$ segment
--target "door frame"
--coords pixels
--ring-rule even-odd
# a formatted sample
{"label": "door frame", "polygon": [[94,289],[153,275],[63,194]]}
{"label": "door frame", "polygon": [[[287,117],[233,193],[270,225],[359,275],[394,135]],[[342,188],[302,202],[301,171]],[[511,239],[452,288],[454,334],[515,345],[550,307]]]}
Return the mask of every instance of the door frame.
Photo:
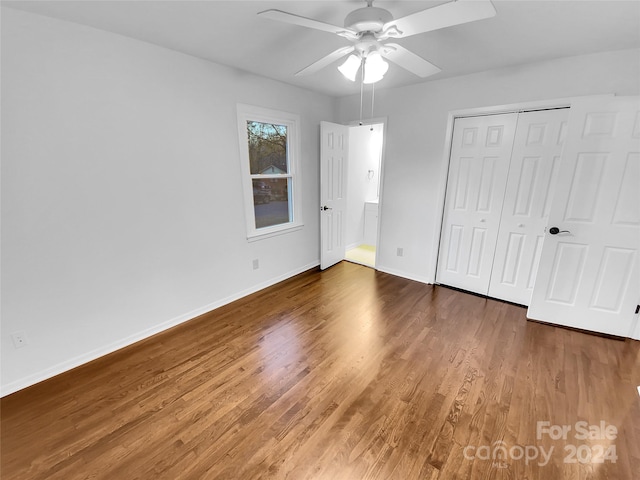
{"label": "door frame", "polygon": [[431,253],[431,263],[432,267],[429,278],[429,283],[436,284],[438,262],[442,237],[447,183],[449,172],[451,155],[453,144],[453,133],[455,118],[495,115],[509,113],[521,113],[529,111],[572,107],[572,103],[578,99],[587,98],[601,98],[614,97],[614,94],[603,94],[601,95],[591,95],[568,97],[547,100],[524,102],[492,106],[470,108],[450,111],[448,115],[442,164],[445,166],[441,170],[438,186],[438,194],[436,207],[438,218],[438,228],[434,229],[433,243],[435,247]]}
{"label": "door frame", "polygon": [[378,218],[376,236],[376,253],[374,259],[374,270],[378,269],[381,234],[383,197],[384,188],[385,166],[385,161],[386,143],[388,123],[388,116],[382,116],[380,117],[369,118],[365,120],[354,120],[346,123],[347,126],[352,127],[380,124],[383,124],[383,134],[381,150],[379,181],[378,210]]}

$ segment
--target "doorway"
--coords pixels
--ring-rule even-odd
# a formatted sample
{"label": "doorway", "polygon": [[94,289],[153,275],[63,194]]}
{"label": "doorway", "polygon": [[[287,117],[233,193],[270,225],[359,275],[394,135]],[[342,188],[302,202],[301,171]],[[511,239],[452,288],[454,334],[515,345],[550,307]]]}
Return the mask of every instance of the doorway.
{"label": "doorway", "polygon": [[349,130],[349,145],[347,181],[346,244],[345,260],[372,268],[376,267],[376,252],[378,240],[378,228],[379,206],[384,137],[384,123],[373,123],[371,124],[351,126]]}

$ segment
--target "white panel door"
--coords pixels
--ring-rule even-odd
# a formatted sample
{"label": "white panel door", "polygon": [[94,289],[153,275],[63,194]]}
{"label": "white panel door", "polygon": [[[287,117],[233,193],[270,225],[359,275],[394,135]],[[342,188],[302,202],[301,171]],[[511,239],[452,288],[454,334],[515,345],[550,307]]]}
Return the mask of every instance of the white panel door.
{"label": "white panel door", "polygon": [[583,100],[572,104],[568,130],[558,182],[549,217],[549,223],[528,314],[528,318],[583,329],[621,336],[630,336],[636,320],[635,309],[640,297],[639,263],[640,233],[640,97],[626,98],[619,98]]}
{"label": "white panel door", "polygon": [[486,295],[488,291],[492,266],[516,124],[517,113],[461,118],[455,119],[451,154],[437,274],[437,282],[451,286]]}
{"label": "white panel door", "polygon": [[544,233],[548,218],[560,163],[562,147],[567,130],[568,109],[548,110],[519,113],[502,214],[488,296],[524,305],[529,305],[544,239]]}
{"label": "white panel door", "polygon": [[343,260],[345,255],[346,227],[346,197],[349,127],[324,121],[321,124],[321,180],[320,184],[321,190],[320,206],[321,214],[321,269],[325,269]]}

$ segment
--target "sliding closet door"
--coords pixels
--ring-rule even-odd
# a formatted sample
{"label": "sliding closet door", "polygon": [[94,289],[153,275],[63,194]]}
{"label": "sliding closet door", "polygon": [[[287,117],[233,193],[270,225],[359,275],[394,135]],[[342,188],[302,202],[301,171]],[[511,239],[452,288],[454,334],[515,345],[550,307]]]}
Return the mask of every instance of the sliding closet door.
{"label": "sliding closet door", "polygon": [[525,305],[529,305],[539,261],[555,184],[558,172],[564,139],[567,129],[568,109],[559,109],[520,113],[518,120],[497,241],[495,258],[489,288],[489,296]]}
{"label": "sliding closet door", "polygon": [[438,267],[437,282],[447,285],[486,295],[488,291],[492,267],[516,124],[517,113],[455,119],[454,127]]}

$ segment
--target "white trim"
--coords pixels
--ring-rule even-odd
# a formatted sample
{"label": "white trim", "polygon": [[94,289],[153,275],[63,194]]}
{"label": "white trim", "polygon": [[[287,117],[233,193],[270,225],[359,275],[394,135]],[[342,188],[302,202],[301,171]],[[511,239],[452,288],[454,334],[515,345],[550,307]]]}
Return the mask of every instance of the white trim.
{"label": "white trim", "polygon": [[381,272],[389,274],[411,280],[426,284],[434,284],[428,278],[421,276],[417,276],[403,272],[399,270],[392,269],[382,266],[377,266],[376,269]]}
{"label": "white trim", "polygon": [[431,255],[431,270],[428,274],[429,282],[436,284],[437,266],[440,245],[442,234],[442,223],[444,216],[444,208],[446,189],[452,146],[454,122],[456,118],[499,114],[568,107],[578,99],[591,98],[613,97],[614,94],[579,96],[537,101],[521,102],[511,104],[463,109],[450,111],[448,115],[443,156],[443,168],[440,175],[437,202],[437,227],[434,231],[433,241],[435,246]]}
{"label": "white trim", "polygon": [[388,117],[383,115],[382,117],[378,117],[365,119],[361,121],[357,120],[353,120],[347,123],[347,126],[360,126],[371,125],[382,124],[386,125]]}
{"label": "white trim", "polygon": [[[304,226],[302,215],[302,193],[301,184],[302,180],[301,167],[301,120],[298,114],[238,103],[237,109],[238,143],[244,198],[245,220],[248,241],[254,241],[297,230]],[[287,126],[287,144],[289,160],[287,178],[291,179],[289,196],[292,221],[287,223],[259,229],[255,228],[255,214],[253,200],[253,190],[246,136],[247,121],[253,121],[283,125]]]}
{"label": "white trim", "polygon": [[386,167],[386,147],[388,131],[388,120],[386,116],[381,118],[381,121],[376,122],[376,124],[382,123],[383,129],[380,164],[378,192],[378,212],[377,221],[376,244],[376,252],[374,261],[376,270],[378,269],[379,257],[378,253],[381,245],[381,237],[383,216],[384,194],[384,183]]}
{"label": "white trim", "polygon": [[255,235],[251,236],[247,236],[247,242],[253,242],[264,239],[295,232],[301,230],[305,225],[301,223],[296,225],[286,224],[288,226],[284,229],[281,225],[271,228],[266,228],[260,229],[262,233]]}
{"label": "white trim", "polygon": [[356,242],[346,246],[345,249],[347,251],[357,248],[365,243],[362,242]]}
{"label": "white trim", "polygon": [[478,107],[466,109],[454,110],[449,112],[449,118],[454,117],[464,117],[490,115],[497,114],[521,112],[535,110],[552,109],[557,108],[570,107],[572,103],[579,99],[594,98],[603,98],[614,97],[614,94],[602,94],[600,95],[590,95],[570,97],[566,97],[554,99],[525,102],[493,106]]}
{"label": "white trim", "polygon": [[157,325],[109,344],[105,346],[52,366],[40,372],[1,386],[0,397],[6,396],[70,370],[148,338],[183,323],[247,296],[311,269],[320,266],[318,260],[256,285],[209,304],[196,309]]}

